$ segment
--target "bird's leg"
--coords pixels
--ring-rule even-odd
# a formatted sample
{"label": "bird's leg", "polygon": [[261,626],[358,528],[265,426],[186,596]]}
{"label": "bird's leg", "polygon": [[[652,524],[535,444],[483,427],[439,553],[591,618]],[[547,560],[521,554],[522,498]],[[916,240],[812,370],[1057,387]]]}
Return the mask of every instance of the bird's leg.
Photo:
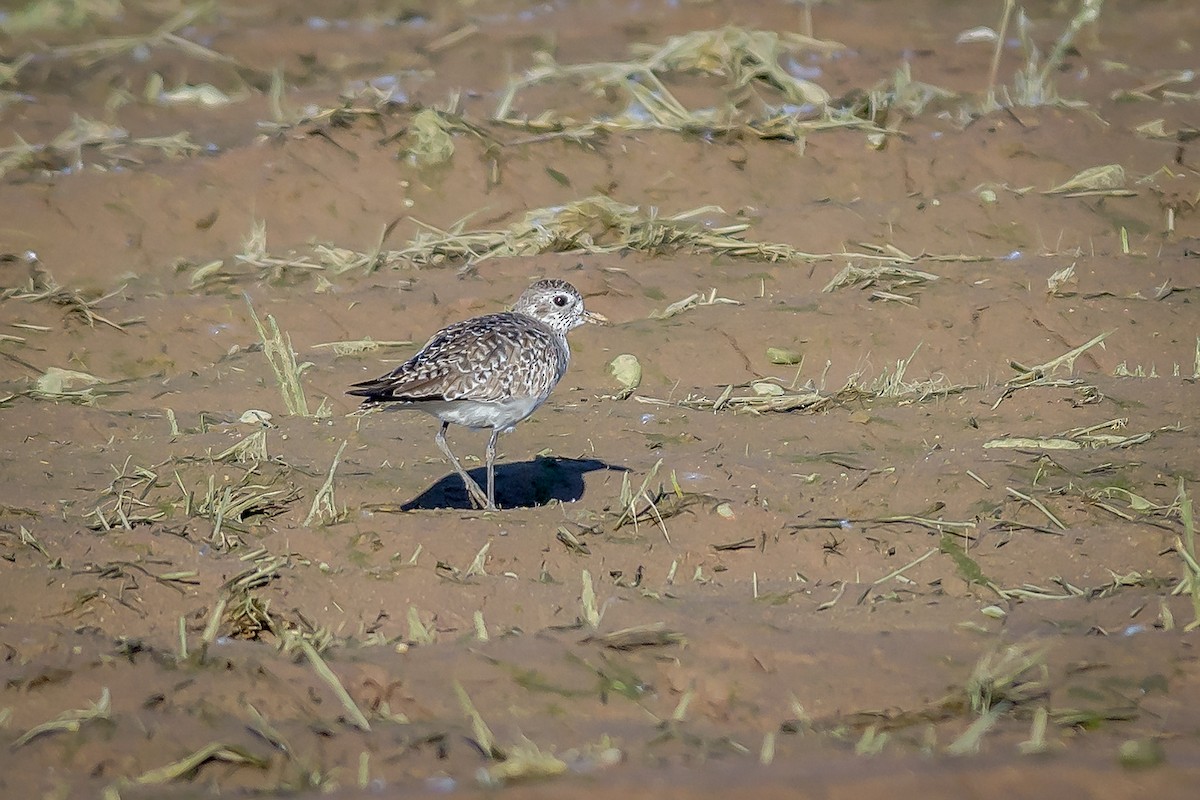
{"label": "bird's leg", "polygon": [[451,463],[455,470],[462,479],[470,499],[473,505],[485,509],[491,506],[490,498],[485,495],[477,483],[470,477],[450,450],[446,438],[446,433],[449,426],[448,422],[443,421],[442,426],[435,438],[439,448]]}
{"label": "bird's leg", "polygon": [[486,449],[487,498],[488,500],[488,509],[492,510],[496,509],[495,500],[495,490],[494,465],[496,450],[496,445],[500,429],[493,427]]}

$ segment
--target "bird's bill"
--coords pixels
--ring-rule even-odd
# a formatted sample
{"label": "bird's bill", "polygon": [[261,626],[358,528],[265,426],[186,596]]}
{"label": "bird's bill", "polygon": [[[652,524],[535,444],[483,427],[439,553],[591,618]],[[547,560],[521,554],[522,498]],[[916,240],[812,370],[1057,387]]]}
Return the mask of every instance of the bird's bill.
{"label": "bird's bill", "polygon": [[606,326],[611,324],[607,317],[595,312],[589,311],[585,311],[583,315],[584,321],[588,323],[602,325]]}

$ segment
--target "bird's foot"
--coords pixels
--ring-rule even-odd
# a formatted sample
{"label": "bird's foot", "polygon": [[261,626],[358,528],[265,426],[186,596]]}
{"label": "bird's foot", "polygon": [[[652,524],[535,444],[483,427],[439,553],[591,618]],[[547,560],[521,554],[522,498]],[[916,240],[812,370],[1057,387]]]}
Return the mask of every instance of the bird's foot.
{"label": "bird's foot", "polygon": [[464,476],[464,481],[466,488],[472,507],[484,510],[496,510],[495,505],[479,485],[473,480],[468,477]]}

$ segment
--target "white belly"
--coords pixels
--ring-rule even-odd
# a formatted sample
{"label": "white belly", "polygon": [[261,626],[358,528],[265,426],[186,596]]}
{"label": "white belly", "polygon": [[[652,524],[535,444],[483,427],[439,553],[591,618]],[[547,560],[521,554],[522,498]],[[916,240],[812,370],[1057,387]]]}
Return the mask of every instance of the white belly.
{"label": "white belly", "polygon": [[485,402],[465,400],[451,401],[423,401],[415,403],[408,407],[419,409],[436,417],[443,421],[475,429],[484,428],[498,428],[503,431],[507,431],[532,414],[544,401],[545,397],[520,397],[491,402]]}

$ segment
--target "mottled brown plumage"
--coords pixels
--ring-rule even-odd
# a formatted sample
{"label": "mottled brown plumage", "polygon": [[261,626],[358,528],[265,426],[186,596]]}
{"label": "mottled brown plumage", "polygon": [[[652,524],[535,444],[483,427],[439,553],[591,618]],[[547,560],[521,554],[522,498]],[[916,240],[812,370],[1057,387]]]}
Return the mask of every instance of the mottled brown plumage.
{"label": "mottled brown plumage", "polygon": [[[582,297],[571,284],[558,280],[541,280],[531,286],[519,298],[512,311],[482,316],[450,325],[433,336],[417,354],[391,372],[379,378],[354,385],[348,394],[364,397],[363,406],[389,404],[422,410],[443,421],[435,441],[463,480],[473,503],[494,510],[494,464],[496,439],[534,412],[546,399],[567,370],[571,356],[565,334],[585,322],[607,322],[600,315],[585,311]],[[468,475],[446,444],[445,434],[450,423],[476,428],[492,428],[487,448],[487,489],[486,494]]]}

